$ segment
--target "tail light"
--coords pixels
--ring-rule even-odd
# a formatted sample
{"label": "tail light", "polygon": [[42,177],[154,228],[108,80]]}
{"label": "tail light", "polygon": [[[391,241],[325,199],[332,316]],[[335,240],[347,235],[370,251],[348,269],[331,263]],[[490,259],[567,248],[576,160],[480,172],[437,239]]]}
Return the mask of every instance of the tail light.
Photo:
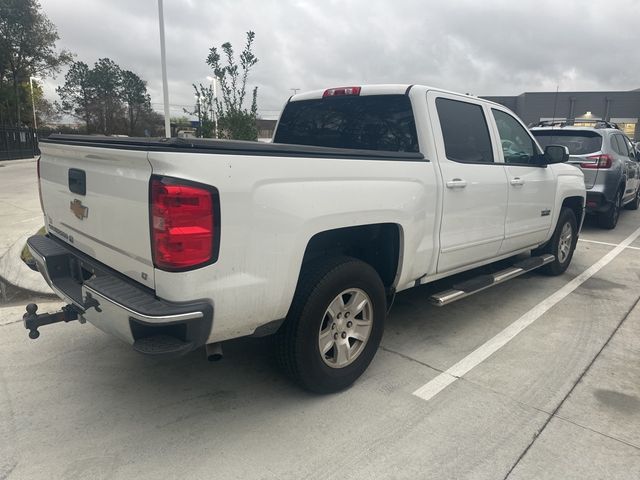
{"label": "tail light", "polygon": [[41,156],[39,156],[37,160],[37,175],[38,187],[39,199],[42,212],[44,213],[44,209],[42,197],[41,182],[40,164],[41,160]]}
{"label": "tail light", "polygon": [[216,188],[168,177],[159,177],[153,176],[151,181],[150,206],[152,250],[155,268],[168,271],[183,271],[213,263],[217,260],[220,234],[219,197]]}
{"label": "tail light", "polygon": [[323,94],[323,98],[327,97],[342,96],[356,96],[360,95],[361,87],[355,86],[353,87],[343,87],[333,88],[325,90]]}
{"label": "tail light", "polygon": [[606,169],[611,168],[613,160],[611,156],[607,154],[596,155],[587,157],[588,160],[592,160],[592,162],[585,162],[580,164],[581,168],[592,169]]}

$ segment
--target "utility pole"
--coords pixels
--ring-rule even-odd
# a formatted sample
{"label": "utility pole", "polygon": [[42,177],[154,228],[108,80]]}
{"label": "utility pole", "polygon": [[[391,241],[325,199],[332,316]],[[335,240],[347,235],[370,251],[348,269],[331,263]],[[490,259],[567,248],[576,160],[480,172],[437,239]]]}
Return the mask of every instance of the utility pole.
{"label": "utility pole", "polygon": [[211,82],[213,94],[213,98],[211,104],[211,114],[214,125],[214,138],[218,138],[217,128],[218,124],[217,114],[215,102],[217,99],[217,81],[216,77],[207,76],[207,80]]}
{"label": "utility pole", "polygon": [[163,6],[163,0],[158,0],[159,24],[161,59],[161,64],[163,88],[165,127],[165,135],[167,138],[171,137],[170,117],[169,100],[168,85],[166,67],[165,35],[164,29]]}
{"label": "utility pole", "polygon": [[37,126],[36,115],[35,104],[34,95],[33,84],[33,80],[39,80],[35,77],[30,76],[29,78],[30,84],[30,88],[32,104],[33,115],[34,135],[38,136],[37,135]]}
{"label": "utility pole", "polygon": [[201,104],[201,100],[200,95],[196,95],[198,96],[195,96],[197,106],[197,110],[199,126],[199,138],[203,138],[202,128],[203,126],[202,117]]}
{"label": "utility pole", "polygon": [[297,93],[298,90],[299,92],[300,88],[290,88],[290,90],[292,90],[294,95],[298,94]]}

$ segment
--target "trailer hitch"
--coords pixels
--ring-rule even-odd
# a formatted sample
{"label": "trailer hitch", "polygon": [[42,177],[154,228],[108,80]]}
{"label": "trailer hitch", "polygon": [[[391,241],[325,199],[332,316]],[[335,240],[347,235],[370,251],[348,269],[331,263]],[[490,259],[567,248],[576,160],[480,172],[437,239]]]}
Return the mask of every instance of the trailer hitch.
{"label": "trailer hitch", "polygon": [[29,338],[33,339],[37,339],[40,335],[38,328],[42,326],[60,322],[68,322],[77,320],[84,311],[71,303],[63,307],[60,311],[52,313],[37,314],[38,305],[31,303],[26,306],[26,312],[23,316],[24,327],[29,331]]}

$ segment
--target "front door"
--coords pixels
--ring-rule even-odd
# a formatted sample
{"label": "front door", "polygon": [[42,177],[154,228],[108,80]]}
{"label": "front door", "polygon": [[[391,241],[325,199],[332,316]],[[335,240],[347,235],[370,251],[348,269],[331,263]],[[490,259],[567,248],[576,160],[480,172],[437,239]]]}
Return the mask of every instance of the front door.
{"label": "front door", "polygon": [[437,271],[441,273],[488,259],[496,256],[503,240],[507,201],[507,181],[503,164],[497,160],[496,140],[492,138],[486,118],[487,113],[482,103],[475,101],[471,98],[434,92],[428,92],[429,111],[436,112],[439,121],[434,122],[433,127],[436,147],[443,184],[443,201],[440,234],[440,252]]}
{"label": "front door", "polygon": [[492,107],[492,114],[502,147],[500,154],[503,158],[508,182],[508,206],[505,227],[505,239],[500,250],[503,254],[538,245],[546,240],[551,230],[556,191],[556,179],[552,168],[539,165],[539,158],[542,153],[524,126],[508,112]]}

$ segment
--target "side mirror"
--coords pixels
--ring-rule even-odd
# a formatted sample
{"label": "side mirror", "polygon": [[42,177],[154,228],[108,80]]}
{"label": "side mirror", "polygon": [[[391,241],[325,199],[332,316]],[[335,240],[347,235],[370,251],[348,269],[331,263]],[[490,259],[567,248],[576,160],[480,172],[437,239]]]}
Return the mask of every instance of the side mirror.
{"label": "side mirror", "polygon": [[568,147],[560,145],[548,145],[544,151],[544,160],[546,164],[552,164],[563,163],[569,160],[569,152]]}

